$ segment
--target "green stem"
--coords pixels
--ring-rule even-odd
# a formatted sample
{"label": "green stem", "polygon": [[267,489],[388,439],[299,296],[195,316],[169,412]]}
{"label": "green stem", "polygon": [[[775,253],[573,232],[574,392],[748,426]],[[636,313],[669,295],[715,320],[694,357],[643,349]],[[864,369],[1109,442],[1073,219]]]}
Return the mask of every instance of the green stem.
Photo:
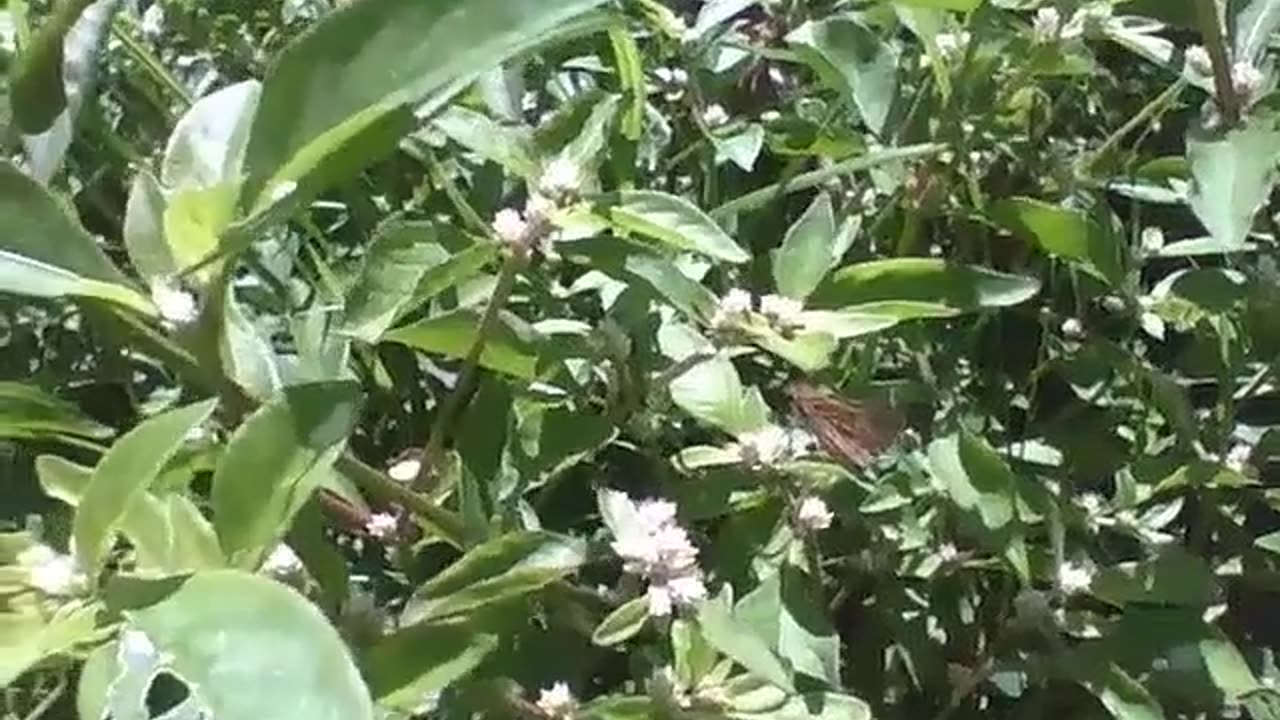
{"label": "green stem", "polygon": [[1082,162],[1079,174],[1083,175],[1087,174],[1104,158],[1127,136],[1139,127],[1148,122],[1164,110],[1166,105],[1174,100],[1188,84],[1184,78],[1180,77],[1157,97],[1141,109],[1137,114],[1109,136],[1097,150]]}
{"label": "green stem", "polygon": [[508,256],[500,272],[497,283],[480,323],[476,337],[462,363],[462,367],[452,390],[437,411],[423,451],[423,460],[413,486],[416,490],[431,493],[438,477],[443,453],[445,432],[460,409],[474,382],[480,359],[489,338],[497,326],[500,312],[505,306],[514,288],[517,276],[527,260],[527,254],[514,249]]}
{"label": "green stem", "polygon": [[1235,126],[1241,118],[1240,103],[1231,79],[1231,61],[1218,13],[1216,0],[1194,0],[1198,23],[1204,45],[1211,59],[1218,102],[1227,126]]}

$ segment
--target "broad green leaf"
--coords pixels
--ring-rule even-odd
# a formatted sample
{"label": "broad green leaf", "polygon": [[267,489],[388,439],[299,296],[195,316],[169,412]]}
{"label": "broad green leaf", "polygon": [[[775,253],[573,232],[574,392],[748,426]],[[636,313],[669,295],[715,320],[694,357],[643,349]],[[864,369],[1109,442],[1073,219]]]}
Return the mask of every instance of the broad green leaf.
{"label": "broad green leaf", "polygon": [[[147,659],[141,649],[135,647],[127,659],[134,663],[148,660],[186,685],[195,703],[205,712],[200,716],[228,720],[373,720],[372,700],[341,638],[319,610],[295,591],[277,582],[238,571],[213,571],[194,574],[160,603],[128,613],[124,632],[141,632],[155,649]],[[118,656],[111,658],[112,676],[121,677],[130,674]],[[106,703],[82,697],[82,706],[102,706]],[[105,689],[109,700],[112,687]]]}
{"label": "broad green leaf", "polygon": [[1159,703],[1142,685],[1115,663],[1109,661],[1095,656],[1079,655],[1075,656],[1069,666],[1076,680],[1097,697],[1099,701],[1116,720],[1164,720],[1165,715]]}
{"label": "broad green leaf", "polygon": [[[436,353],[457,359],[465,358],[474,344],[481,318],[479,313],[470,309],[460,309],[424,320],[418,323],[393,330],[382,337],[384,341],[399,343],[429,353]],[[534,330],[518,317],[504,311],[500,316],[492,334],[488,337],[479,361],[479,366],[524,379],[535,377],[538,358],[538,338]]]}
{"label": "broad green leaf", "polygon": [[533,142],[532,134],[527,127],[501,124],[474,110],[455,105],[442,112],[434,121],[435,126],[452,140],[482,157],[497,163],[513,173],[531,180],[536,178],[539,166],[537,149]]}
{"label": "broad green leaf", "polygon": [[178,121],[169,137],[161,165],[160,182],[169,190],[203,189],[221,185],[229,185],[238,189],[241,180],[249,131],[262,90],[261,84],[254,79],[224,87],[197,100]]}
{"label": "broad green leaf", "polygon": [[204,261],[218,250],[220,237],[234,218],[236,201],[239,188],[237,184],[230,182],[203,187],[182,189],[171,194],[162,214],[163,237],[175,265],[166,274],[170,276],[176,275]]}
{"label": "broad green leaf", "polygon": [[369,343],[375,342],[396,320],[414,300],[413,293],[429,270],[438,268],[449,259],[449,254],[437,241],[437,230],[433,224],[420,222],[395,222],[380,228],[367,252],[358,278],[347,294],[341,322],[341,332]]}
{"label": "broad green leaf", "polygon": [[633,36],[623,28],[615,27],[609,29],[608,33],[613,54],[619,85],[626,94],[628,105],[622,121],[622,133],[628,140],[637,141],[641,137],[647,99],[647,87],[642,58],[639,48]]}
{"label": "broad green leaf", "polygon": [[938,440],[931,444],[928,451],[930,470],[945,486],[952,501],[962,510],[977,513],[986,529],[994,531],[1001,530],[1016,520],[1016,478],[1006,463],[981,439],[966,432],[956,436]]}
{"label": "broad green leaf", "polygon": [[[46,129],[23,135],[21,139],[28,172],[39,183],[47,185],[63,164],[72,141],[81,106],[88,100],[97,80],[100,51],[106,43],[113,17],[122,4],[121,0],[64,0],[55,15],[66,9],[78,14],[61,39],[61,45],[51,44],[45,47],[60,53],[60,65],[46,65],[47,70],[61,72],[61,81],[55,81],[51,78],[28,77],[40,85],[32,88],[39,93],[49,93],[48,98],[56,100],[58,91],[64,102]],[[33,44],[41,44],[62,33],[60,17],[41,27],[41,32],[51,31],[49,35],[35,39]],[[5,97],[6,115],[23,104]],[[37,64],[53,59],[46,56],[36,59]],[[11,8],[19,7],[17,3],[10,3]],[[46,74],[38,71],[35,76]]]}
{"label": "broad green leaf", "polygon": [[797,671],[834,687],[840,687],[840,640],[822,608],[816,601],[815,589],[805,572],[787,563],[776,573],[765,580],[737,604],[735,614],[743,624],[769,644],[771,649]]}
{"label": "broad green leaf", "polygon": [[974,311],[982,308],[1007,307],[1027,301],[1039,292],[1040,284],[1036,278],[1007,274],[980,267],[951,264],[943,260],[930,258],[894,258],[850,265],[837,271],[815,294],[815,305],[840,307],[877,302],[927,303],[960,312]]}
{"label": "broad green leaf", "polygon": [[381,705],[411,712],[420,705],[425,697],[441,690],[474,670],[498,645],[498,636],[475,631],[465,624],[419,624],[404,628],[378,642],[362,658],[363,673],[374,699]]}
{"label": "broad green leaf", "polygon": [[45,659],[72,650],[77,646],[92,641],[98,632],[97,619],[99,608],[92,605],[84,605],[77,602],[64,605],[55,610],[51,617],[44,617],[38,612],[25,613],[0,612],[0,688],[7,688],[25,672]]}
{"label": "broad green leaf", "polygon": [[728,597],[723,594],[704,602],[698,611],[697,624],[706,640],[721,652],[749,671],[754,676],[790,692],[795,692],[791,674],[781,660],[759,636],[746,626],[744,620],[736,615],[729,606]]}
{"label": "broad green leaf", "polygon": [[649,618],[648,598],[639,597],[625,603],[608,614],[593,631],[592,640],[596,645],[605,646],[617,645],[635,636],[644,628]]}
{"label": "broad green leaf", "polygon": [[835,16],[817,21],[810,21],[788,35],[787,40],[828,84],[852,99],[867,126],[878,135],[884,132],[897,96],[899,55],[897,50],[852,16]]}
{"label": "broad green leaf", "polygon": [[[805,372],[815,372],[827,367],[838,345],[836,336],[824,331],[811,332],[807,331],[785,336],[769,325],[752,323],[743,328],[743,332],[751,336],[752,340],[762,348],[794,365]],[[888,327],[895,323],[891,320],[886,320],[879,326]]]}
{"label": "broad green leaf", "polygon": [[1234,31],[1234,43],[1235,51],[1232,55],[1236,62],[1243,62],[1258,64],[1259,57],[1267,47],[1272,34],[1280,25],[1280,0],[1249,0],[1237,14]]}
{"label": "broad green leaf", "polygon": [[871,708],[856,697],[835,693],[810,692],[802,694],[789,693],[748,676],[741,676],[731,679],[726,689],[729,703],[727,716],[736,720],[872,720]]}
{"label": "broad green leaf", "polygon": [[671,397],[675,404],[695,418],[731,434],[739,434],[757,429],[767,422],[767,411],[754,388],[749,393],[743,385],[736,369],[730,359],[722,353],[711,358],[695,364],[688,370],[671,381],[670,389]]}
{"label": "broad green leaf", "polygon": [[148,281],[162,280],[174,275],[179,264],[167,240],[165,232],[165,216],[168,202],[163,189],[154,174],[146,169],[141,169],[134,177],[127,202],[123,224],[123,240],[134,268]]}
{"label": "broad green leaf", "polygon": [[684,273],[674,263],[667,259],[646,254],[634,254],[628,256],[625,261],[626,272],[642,280],[674,307],[690,318],[709,321],[715,311],[716,299],[702,284],[697,282]]}
{"label": "broad green leaf", "polygon": [[725,161],[731,161],[745,172],[753,172],[756,162],[764,146],[765,134],[764,128],[759,123],[749,123],[724,132],[714,131],[710,133],[710,138],[715,150],[715,163],[719,165]]}
{"label": "broad green leaf", "polygon": [[1123,283],[1125,270],[1124,247],[1121,240],[1115,237],[1084,211],[1028,198],[1013,198],[1000,201],[993,209],[992,214],[1008,229],[1028,241],[1035,243],[1046,253],[1073,263],[1102,280],[1116,287]]}
{"label": "broad green leaf", "polygon": [[94,240],[52,195],[8,163],[0,163],[0,291],[42,297],[62,298],[70,295],[98,299],[119,304],[144,313],[154,313],[150,300],[132,288],[122,273],[113,265]]}
{"label": "broad green leaf", "polygon": [[233,434],[213,476],[211,494],[214,521],[221,547],[228,558],[241,567],[253,567],[285,532],[296,513],[324,480],[358,417],[359,389],[353,382],[326,382],[291,387],[252,414]]}
{"label": "broad green leaf", "polygon": [[92,0],[60,0],[53,5],[53,12],[37,31],[12,67],[9,91],[16,125],[23,133],[36,134],[46,131],[67,106],[63,75],[64,65],[64,45],[74,25],[86,8],[92,4]]}
{"label": "broad green leaf", "polygon": [[1193,127],[1188,131],[1186,142],[1188,163],[1193,177],[1187,201],[1197,217],[1216,241],[1228,246],[1238,246],[1244,242],[1252,227],[1254,216],[1269,196],[1275,183],[1275,161],[1280,152],[1280,127],[1277,116],[1272,111],[1260,109],[1250,113],[1244,126],[1224,131]]}
{"label": "broad green leaf", "polygon": [[1172,606],[1204,607],[1209,605],[1214,595],[1216,583],[1211,568],[1200,558],[1177,546],[1169,546],[1151,560],[1126,562],[1104,569],[1097,574],[1091,588],[1092,594],[1102,601],[1121,607],[1134,603],[1145,603]]}
{"label": "broad green leaf", "polygon": [[247,166],[250,183],[246,190],[250,205],[261,206],[260,192],[300,180],[318,165],[319,147],[340,144],[394,109],[430,97],[437,107],[474,77],[549,38],[603,0],[447,0],[425,3],[415,0],[366,0],[340,6],[285,49],[267,76],[250,136]]}
{"label": "broad green leaf", "polygon": [[975,10],[984,3],[985,0],[893,0],[894,4],[912,7],[969,12]]}
{"label": "broad green leaf", "polygon": [[0,437],[11,438],[34,438],[60,434],[98,438],[109,437],[111,430],[85,416],[73,405],[45,393],[37,387],[15,382],[0,382]]}
{"label": "broad green leaf", "polygon": [[750,259],[750,255],[742,248],[713,220],[689,201],[663,192],[644,190],[626,190],[603,199],[602,215],[621,231],[633,232],[658,241],[675,249],[696,252],[712,258],[732,263],[743,263]]}
{"label": "broad green leaf", "polygon": [[826,192],[818,194],[807,210],[788,230],[780,247],[773,255],[773,275],[778,292],[788,297],[803,300],[813,292],[847,247],[838,247],[834,216],[830,196]]}
{"label": "broad green leaf", "polygon": [[576,571],[586,561],[586,546],[582,540],[543,531],[526,531],[504,535],[474,548],[445,570],[420,587],[408,601],[402,621],[406,623],[426,622],[449,618],[492,604],[531,593]]}
{"label": "broad green leaf", "polygon": [[217,338],[219,355],[225,375],[252,397],[263,400],[273,397],[282,385],[278,359],[268,339],[263,336],[246,315],[241,304],[230,287],[222,295],[224,302],[224,328]]}
{"label": "broad green leaf", "polygon": [[187,435],[211,416],[217,404],[216,398],[176,409],[148,419],[120,438],[103,457],[96,466],[75,513],[73,532],[78,560],[91,577],[96,575],[105,557],[116,529],[132,506],[141,497],[181,446]]}

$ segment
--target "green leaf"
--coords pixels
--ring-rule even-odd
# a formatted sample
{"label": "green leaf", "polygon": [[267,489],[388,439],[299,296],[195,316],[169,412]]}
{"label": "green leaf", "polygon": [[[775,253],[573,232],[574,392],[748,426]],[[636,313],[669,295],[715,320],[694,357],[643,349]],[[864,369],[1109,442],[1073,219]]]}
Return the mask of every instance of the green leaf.
{"label": "green leaf", "polygon": [[113,265],[94,240],[51,194],[7,162],[0,162],[0,291],[42,297],[62,298],[70,295],[105,300],[148,314],[155,312],[150,300],[130,287],[124,275]]}
{"label": "green leaf", "polygon": [[634,254],[628,256],[625,261],[626,272],[647,283],[656,293],[689,318],[709,320],[712,316],[717,302],[715,297],[705,287],[688,276],[674,263],[667,259],[647,254]]}
{"label": "green leaf", "polygon": [[1124,282],[1124,245],[1084,211],[1028,198],[1012,198],[998,202],[992,211],[993,216],[1012,232],[1037,245],[1048,254],[1068,261],[1113,286],[1119,286]]}
{"label": "green leaf", "polygon": [[628,102],[627,109],[623,116],[622,133],[628,140],[637,141],[641,138],[647,98],[647,87],[640,50],[633,36],[623,28],[613,27],[608,32],[615,62],[619,85],[626,94]]}
{"label": "green leaf", "polygon": [[1083,656],[1078,654],[1069,665],[1077,681],[1098,698],[1102,705],[1118,720],[1164,720],[1164,713],[1159,703],[1144,687],[1114,662],[1107,662],[1105,658]]}
{"label": "green leaf", "polygon": [[59,434],[97,438],[110,437],[110,429],[86,417],[73,405],[49,395],[38,388],[15,382],[0,382],[0,437],[19,439],[43,437]]}
{"label": "green leaf", "polygon": [[576,571],[586,560],[586,544],[578,539],[543,531],[523,531],[505,535],[473,548],[448,568],[420,587],[408,601],[402,621],[406,623],[426,622],[449,618],[489,605],[534,592]]}
{"label": "green leaf", "polygon": [[467,675],[498,647],[498,636],[475,631],[464,624],[418,624],[401,629],[375,644],[362,659],[363,672],[373,696],[381,705],[410,712],[421,705],[423,699]]}
{"label": "green leaf", "polygon": [[58,608],[47,618],[36,612],[19,614],[10,612],[0,613],[0,688],[8,688],[22,674],[45,659],[66,652],[91,641],[98,632],[97,619],[99,610],[96,606],[71,603]]}
{"label": "green leaf", "polygon": [[[824,192],[818,194],[807,210],[788,230],[779,249],[773,255],[773,275],[778,292],[788,297],[804,300],[813,292],[848,247],[847,243],[838,243],[833,212],[830,196]],[[841,233],[851,239],[853,233]]]}
{"label": "green leaf", "polygon": [[930,258],[895,258],[867,262],[848,266],[836,272],[815,294],[815,305],[842,307],[874,302],[927,303],[958,312],[969,312],[983,308],[1006,307],[1027,301],[1039,292],[1040,284],[1036,278],[1006,274],[980,267],[951,264],[943,260]]}
{"label": "green leaf", "polygon": [[73,529],[76,551],[80,563],[91,577],[97,573],[104,559],[114,532],[132,505],[141,497],[181,446],[187,435],[210,417],[217,404],[216,398],[173,410],[146,420],[118,440],[96,466],[75,514]]}
{"label": "green leaf", "polygon": [[791,674],[765,642],[730,609],[728,595],[722,594],[703,603],[699,610],[697,618],[698,627],[708,642],[757,677],[789,692],[795,692]]}
{"label": "green leaf", "polygon": [[1280,126],[1275,113],[1264,108],[1250,112],[1244,126],[1224,131],[1206,129],[1197,125],[1189,129],[1186,140],[1188,163],[1193,177],[1188,199],[1190,207],[1214,239],[1227,246],[1238,246],[1244,242],[1252,227],[1254,216],[1269,196],[1275,183],[1275,158],[1280,152]]}
{"label": "green leaf", "polygon": [[1273,32],[1280,26],[1280,0],[1251,0],[1244,5],[1235,17],[1234,42],[1235,51],[1232,55],[1235,61],[1256,64],[1260,56],[1266,48]]}
{"label": "green leaf", "polygon": [[878,135],[882,135],[897,97],[899,53],[872,30],[851,16],[837,16],[810,22],[793,31],[786,40],[798,49],[802,58],[831,86],[852,99],[867,126]]}
{"label": "green leaf", "polygon": [[61,0],[54,5],[54,11],[36,33],[13,66],[9,89],[14,118],[19,129],[26,134],[37,134],[47,130],[67,105],[63,76],[64,44],[74,25],[86,8],[92,4],[92,0]]}
{"label": "green leaf", "polygon": [[835,693],[812,692],[801,694],[790,694],[771,686],[763,684],[750,677],[739,677],[731,680],[727,689],[729,696],[728,717],[738,720],[871,720],[872,714],[866,703],[852,696]]}
{"label": "green leaf", "polygon": [[[154,663],[185,685],[206,717],[222,720],[292,720],[303,717],[318,720],[372,720],[374,714],[370,696],[340,636],[316,607],[287,586],[261,577],[237,571],[216,571],[194,574],[162,602],[127,614],[126,631],[143,632],[155,649]],[[116,656],[111,664],[115,677],[129,674]]]}
{"label": "green leaf", "polygon": [[642,596],[629,601],[615,609],[595,628],[592,634],[592,640],[596,645],[607,646],[617,645],[630,639],[639,633],[647,623],[649,616],[648,599]]}
{"label": "green leaf", "polygon": [[986,529],[994,531],[1001,530],[1016,520],[1016,478],[1006,463],[980,438],[965,432],[959,435],[941,439],[932,443],[928,448],[929,466],[935,476],[943,482],[951,499],[959,509],[977,513]]}
{"label": "green leaf", "polygon": [[497,163],[513,173],[530,180],[535,179],[539,169],[538,152],[528,128],[497,123],[482,113],[460,106],[451,106],[433,121],[435,126],[452,140],[482,157]]}
{"label": "green leaf", "polygon": [[602,215],[621,231],[632,232],[654,239],[678,250],[697,252],[712,258],[732,263],[742,263],[750,260],[750,255],[743,249],[708,216],[693,204],[682,198],[658,191],[630,190],[620,192],[605,199]]}
{"label": "green leaf", "polygon": [[[169,137],[161,164],[160,181],[169,190],[203,189],[223,185],[239,188],[250,129],[262,90],[261,84],[254,79],[224,87],[199,99],[189,107],[178,121]],[[232,206],[235,199],[238,192],[232,195]]]}
{"label": "green leaf", "polygon": [[358,417],[359,387],[351,382],[325,382],[287,387],[283,393],[253,413],[233,434],[213,475],[211,497],[215,526],[223,552],[239,567],[253,567],[285,532],[294,516],[326,477]]}
{"label": "green leaf", "polygon": [[345,4],[325,16],[317,25],[286,48],[268,74],[250,136],[247,167],[250,180],[246,193],[251,205],[262,206],[262,193],[301,179],[317,166],[318,148],[340,144],[396,108],[428,97],[438,107],[472,78],[549,38],[603,0],[447,0],[425,3],[415,0],[367,0]]}
{"label": "green leaf", "polygon": [[[387,333],[382,340],[399,343],[429,353],[436,353],[457,359],[466,357],[475,341],[481,318],[477,311],[470,309],[458,309]],[[538,336],[520,317],[504,311],[500,315],[479,359],[479,366],[527,380],[535,377],[538,359]]]}
{"label": "green leaf", "polygon": [[755,389],[749,392],[743,386],[737,371],[730,359],[722,354],[695,364],[688,370],[671,381],[670,392],[674,403],[695,418],[731,434],[739,434],[759,428],[767,422],[767,410]]}
{"label": "green leaf", "polygon": [[149,170],[142,169],[134,176],[126,206],[122,233],[125,246],[133,265],[146,281],[170,278],[179,266],[165,235],[165,215],[168,201],[158,180]]}
{"label": "green leaf", "polygon": [[1211,568],[1200,558],[1177,546],[1168,546],[1151,560],[1126,562],[1104,569],[1097,574],[1091,588],[1092,594],[1102,601],[1121,607],[1135,603],[1198,607],[1206,607],[1212,602],[1217,584]]}
{"label": "green leaf", "polygon": [[893,0],[894,4],[912,7],[970,12],[982,5],[985,0]]}
{"label": "green leaf", "polygon": [[769,577],[738,603],[735,614],[744,624],[769,644],[772,650],[797,671],[834,687],[840,687],[840,639],[817,601],[812,579],[800,569],[785,563],[779,572]]}
{"label": "green leaf", "polygon": [[380,228],[367,252],[358,278],[347,294],[340,326],[341,332],[369,343],[375,342],[402,314],[414,300],[413,293],[430,270],[438,268],[450,258],[449,254],[437,241],[437,230],[434,224],[423,222],[394,222]]}

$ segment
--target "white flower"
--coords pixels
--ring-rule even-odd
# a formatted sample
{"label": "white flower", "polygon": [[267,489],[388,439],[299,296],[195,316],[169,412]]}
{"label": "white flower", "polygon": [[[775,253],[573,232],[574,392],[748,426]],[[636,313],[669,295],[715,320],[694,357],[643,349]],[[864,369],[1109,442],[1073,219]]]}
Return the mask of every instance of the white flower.
{"label": "white flower", "polygon": [[750,292],[737,288],[733,288],[720,298],[711,322],[712,326],[719,329],[730,327],[740,322],[752,309],[754,299]]}
{"label": "white flower", "polygon": [[796,521],[801,530],[809,532],[827,529],[832,525],[833,515],[824,500],[816,496],[806,496],[801,501],[796,513]]}
{"label": "white flower", "polygon": [[567,684],[563,682],[556,682],[549,688],[541,690],[539,697],[535,704],[544,715],[550,718],[571,718],[577,706],[577,702]]}
{"label": "white flower", "polygon": [[159,38],[164,32],[165,15],[163,3],[158,0],[150,5],[142,15],[139,28],[142,35],[149,40],[153,40]]}
{"label": "white flower", "polygon": [[1246,443],[1238,443],[1231,448],[1224,459],[1224,465],[1228,468],[1238,473],[1242,473],[1246,471],[1253,452],[1253,447]]}
{"label": "white flower", "polygon": [[496,213],[492,222],[492,228],[497,235],[504,243],[514,246],[524,245],[528,225],[520,211],[510,208],[504,208]]}
{"label": "white flower", "polygon": [[1055,7],[1045,7],[1039,9],[1034,17],[1032,26],[1034,39],[1038,42],[1047,43],[1058,39],[1062,26],[1062,18],[1060,13]]}
{"label": "white flower", "polygon": [[582,184],[581,170],[572,160],[562,157],[556,157],[543,170],[538,182],[538,187],[541,192],[552,198],[560,198],[578,193]]}
{"label": "white flower", "polygon": [[1211,57],[1206,48],[1201,45],[1196,45],[1188,47],[1185,51],[1184,57],[1187,68],[1194,73],[1203,76],[1209,76],[1213,75],[1212,61]]}
{"label": "white flower", "polygon": [[1087,591],[1091,586],[1093,579],[1093,571],[1085,565],[1072,562],[1064,562],[1058,567],[1057,578],[1058,586],[1065,595],[1072,595]]}
{"label": "white flower", "polygon": [[1105,502],[1104,498],[1100,494],[1093,492],[1085,492],[1076,498],[1076,502],[1084,512],[1091,514],[1100,513]]}
{"label": "white flower", "polygon": [[800,316],[803,311],[803,305],[801,301],[780,295],[770,294],[761,298],[761,311],[777,329],[788,329],[797,327],[801,325]]}
{"label": "white flower", "polygon": [[957,547],[953,543],[947,542],[941,545],[938,549],[938,557],[941,562],[945,563],[949,563],[954,561],[958,558],[959,554]]}
{"label": "white flower", "polygon": [[711,104],[704,109],[702,113],[702,120],[709,128],[716,128],[728,122],[729,116],[727,112],[723,106],[719,104]]}
{"label": "white flower", "polygon": [[1077,340],[1084,336],[1084,330],[1083,325],[1079,319],[1072,317],[1063,321],[1060,328],[1061,332],[1066,339]]}
{"label": "white flower", "polygon": [[387,472],[390,477],[395,480],[401,482],[411,482],[418,476],[422,464],[420,459],[416,457],[409,457],[399,460],[391,465]]}
{"label": "white flower", "polygon": [[623,561],[623,571],[642,577],[650,583],[647,592],[650,615],[668,616],[676,606],[689,606],[706,597],[706,591],[697,562],[698,550],[691,542],[686,531],[676,523],[676,508],[673,503],[657,500],[635,503],[622,492],[609,491],[605,503],[621,509],[628,521],[617,527],[611,527],[616,537],[611,546]]}
{"label": "white flower", "polygon": [[1266,78],[1261,71],[1250,62],[1237,62],[1232,66],[1231,77],[1233,89],[1243,106],[1250,107],[1258,100]]}
{"label": "white flower", "polygon": [[792,446],[793,438],[791,433],[777,425],[769,424],[757,429],[743,433],[737,437],[739,456],[742,462],[750,467],[772,467],[790,458],[793,453]]}
{"label": "white flower", "polygon": [[385,540],[394,537],[398,528],[398,521],[395,515],[388,513],[380,512],[371,514],[365,524],[364,529],[371,537],[381,540]]}
{"label": "white flower", "polygon": [[279,543],[272,551],[263,563],[260,569],[263,573],[279,578],[283,578],[295,575],[301,572],[303,568],[301,560],[291,548],[285,543]]}
{"label": "white flower", "polygon": [[26,549],[17,557],[18,563],[29,571],[27,581],[30,586],[47,595],[62,597],[74,595],[86,587],[87,579],[79,569],[73,556],[59,553],[45,545],[39,544]]}
{"label": "white flower", "polygon": [[130,628],[123,631],[118,638],[118,644],[117,657],[120,664],[132,670],[147,672],[160,663],[160,653],[148,635],[141,630]]}
{"label": "white flower", "polygon": [[936,36],[935,40],[939,53],[944,57],[948,59],[953,59],[963,55],[971,40],[971,34],[965,31],[959,31],[955,32],[941,33]]}
{"label": "white flower", "polygon": [[1154,226],[1144,227],[1140,234],[1140,241],[1142,249],[1149,254],[1157,253],[1164,247],[1165,241],[1165,237],[1161,228]]}
{"label": "white flower", "polygon": [[198,315],[198,306],[195,296],[168,280],[159,278],[152,281],[150,285],[151,297],[163,320],[179,325],[185,325],[194,321]]}

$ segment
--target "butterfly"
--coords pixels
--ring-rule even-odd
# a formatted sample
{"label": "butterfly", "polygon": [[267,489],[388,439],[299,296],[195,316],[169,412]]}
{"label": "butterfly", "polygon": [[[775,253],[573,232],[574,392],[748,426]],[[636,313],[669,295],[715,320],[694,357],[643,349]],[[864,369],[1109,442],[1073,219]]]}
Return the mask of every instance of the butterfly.
{"label": "butterfly", "polygon": [[895,441],[904,424],[902,418],[894,411],[870,402],[851,400],[832,390],[801,381],[793,381],[785,389],[793,411],[812,434],[825,452],[844,464],[857,468],[868,466]]}

